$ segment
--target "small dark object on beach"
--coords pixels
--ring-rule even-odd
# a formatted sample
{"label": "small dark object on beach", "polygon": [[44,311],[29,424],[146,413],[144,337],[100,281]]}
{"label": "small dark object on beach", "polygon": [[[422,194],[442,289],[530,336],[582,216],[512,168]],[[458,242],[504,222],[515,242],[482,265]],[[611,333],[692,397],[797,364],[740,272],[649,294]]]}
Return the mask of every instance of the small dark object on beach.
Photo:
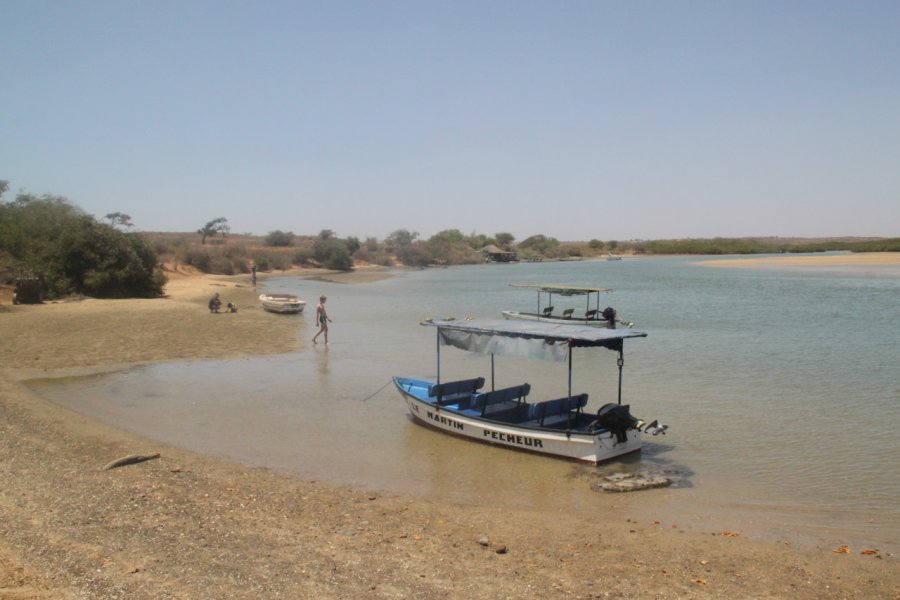
{"label": "small dark object on beach", "polygon": [[104,466],[102,470],[108,470],[119,467],[146,461],[149,460],[161,457],[159,453],[153,453],[155,454],[143,455],[135,454],[126,456],[113,461]]}

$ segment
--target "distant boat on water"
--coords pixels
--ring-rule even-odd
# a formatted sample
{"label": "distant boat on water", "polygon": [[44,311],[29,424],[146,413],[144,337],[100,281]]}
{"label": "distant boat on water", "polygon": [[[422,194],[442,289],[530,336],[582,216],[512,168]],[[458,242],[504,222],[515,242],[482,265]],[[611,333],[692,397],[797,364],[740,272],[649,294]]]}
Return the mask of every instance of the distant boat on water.
{"label": "distant boat on water", "polygon": [[[508,310],[501,311],[502,316],[506,319],[514,320],[537,321],[558,324],[585,325],[595,327],[615,328],[617,323],[627,327],[632,327],[635,323],[618,319],[616,310],[610,307],[600,310],[600,294],[613,291],[607,288],[552,284],[510,284],[511,287],[536,289],[538,293],[537,308],[535,312]],[[584,313],[575,314],[575,308],[571,307],[558,311],[553,305],[553,296],[565,298],[582,297],[586,298]],[[546,303],[541,302],[546,294]]]}

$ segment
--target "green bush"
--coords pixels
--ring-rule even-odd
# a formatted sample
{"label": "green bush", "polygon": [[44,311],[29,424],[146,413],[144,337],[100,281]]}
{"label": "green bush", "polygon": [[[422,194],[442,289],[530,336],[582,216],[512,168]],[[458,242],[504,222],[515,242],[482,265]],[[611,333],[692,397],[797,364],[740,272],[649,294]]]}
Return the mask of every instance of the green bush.
{"label": "green bush", "polygon": [[308,266],[314,258],[314,251],[309,247],[298,248],[293,254],[292,259],[293,264],[300,266]]}
{"label": "green bush", "polygon": [[161,295],[165,277],[157,267],[157,253],[151,244],[139,234],[122,232],[108,224],[99,222],[68,202],[65,198],[46,195],[40,198],[20,193],[13,202],[0,202],[0,249],[7,271],[14,271],[19,275],[30,274],[40,278],[47,297],[51,298],[76,294],[98,297],[152,297]]}
{"label": "green bush", "polygon": [[232,275],[236,274],[235,271],[233,262],[227,257],[221,255],[212,258],[210,262],[209,270],[208,272],[213,274]]}
{"label": "green bush", "polygon": [[211,268],[212,258],[209,253],[205,249],[191,248],[187,248],[183,250],[179,256],[180,261],[184,264],[192,266],[205,273],[209,273]]}
{"label": "green bush", "polygon": [[293,245],[294,236],[294,232],[285,232],[280,230],[276,230],[269,233],[265,238],[265,243],[267,246],[278,247],[288,247]]}
{"label": "green bush", "polygon": [[366,246],[362,247],[353,254],[353,258],[360,261],[383,266],[392,266],[393,262],[390,255],[383,251],[377,250],[371,250]]}
{"label": "green bush", "polygon": [[397,258],[402,264],[413,267],[424,267],[433,264],[434,260],[428,249],[424,244],[418,242],[405,246],[399,247],[396,254]]}
{"label": "green bush", "polygon": [[326,268],[336,270],[347,271],[351,270],[353,265],[350,253],[344,240],[328,237],[330,238],[321,238],[315,242],[313,249],[315,259]]}

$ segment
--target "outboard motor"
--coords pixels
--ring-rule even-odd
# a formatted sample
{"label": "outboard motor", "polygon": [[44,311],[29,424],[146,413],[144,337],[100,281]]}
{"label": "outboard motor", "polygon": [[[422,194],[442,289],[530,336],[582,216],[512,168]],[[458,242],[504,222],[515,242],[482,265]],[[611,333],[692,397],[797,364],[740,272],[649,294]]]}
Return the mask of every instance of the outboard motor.
{"label": "outboard motor", "polygon": [[603,318],[609,323],[609,328],[615,328],[616,322],[617,311],[612,307],[608,307],[603,310],[601,314]]}
{"label": "outboard motor", "polygon": [[606,429],[615,434],[618,443],[625,443],[627,439],[626,431],[631,428],[635,428],[639,421],[630,415],[629,405],[610,404],[606,404],[598,410],[596,424],[600,427]]}
{"label": "outboard motor", "polygon": [[659,424],[657,419],[650,423],[635,418],[630,414],[629,405],[622,405],[610,403],[603,406],[598,410],[597,418],[592,425],[607,429],[615,435],[618,443],[625,443],[627,439],[627,429],[634,429],[654,435],[664,434],[668,426]]}

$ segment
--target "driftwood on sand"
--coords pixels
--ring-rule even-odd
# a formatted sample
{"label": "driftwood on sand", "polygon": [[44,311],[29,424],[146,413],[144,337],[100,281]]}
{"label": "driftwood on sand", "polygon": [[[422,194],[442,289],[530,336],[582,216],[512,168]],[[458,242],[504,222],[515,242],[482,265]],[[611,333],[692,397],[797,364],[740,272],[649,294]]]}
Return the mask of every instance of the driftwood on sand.
{"label": "driftwood on sand", "polygon": [[119,467],[146,461],[148,460],[155,459],[160,457],[160,453],[154,453],[152,454],[136,454],[128,455],[113,461],[104,466],[101,470],[108,470]]}

